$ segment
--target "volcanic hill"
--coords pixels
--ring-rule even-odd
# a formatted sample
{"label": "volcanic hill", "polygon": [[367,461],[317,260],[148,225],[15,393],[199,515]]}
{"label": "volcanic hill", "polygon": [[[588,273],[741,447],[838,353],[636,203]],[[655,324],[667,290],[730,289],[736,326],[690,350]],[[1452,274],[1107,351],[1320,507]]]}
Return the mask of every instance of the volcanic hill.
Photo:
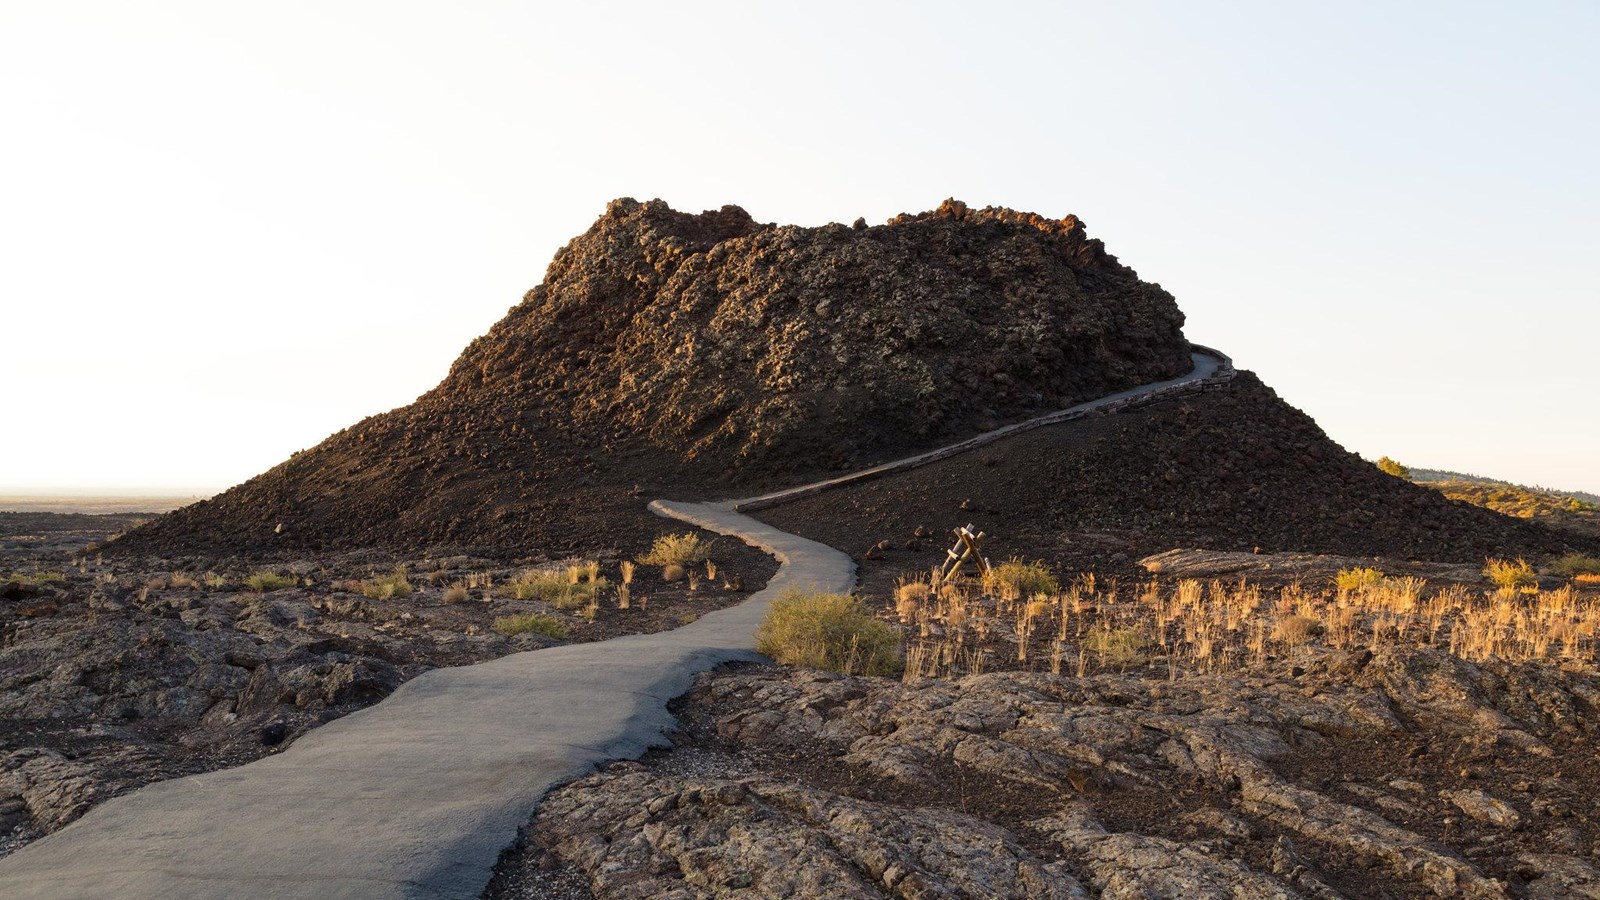
{"label": "volcanic hill", "polygon": [[1057,221],[1004,209],[973,210],[951,200],[932,213],[899,216],[883,225],[803,227],[759,224],[737,206],[691,216],[654,201],[620,200],[554,258],[543,283],[464,351],[442,383],[409,406],[368,418],[217,498],[185,508],[127,536],[119,546],[132,552],[265,552],[447,543],[487,550],[553,550],[627,538],[632,527],[652,527],[643,503],[659,489],[680,496],[779,486],[853,469],[1120,389],[1179,375],[1191,368],[1182,315],[1171,295],[1117,262],[1074,216]]}
{"label": "volcanic hill", "polygon": [[[933,212],[899,216],[882,225],[802,227],[759,224],[737,207],[686,215],[658,201],[621,200],[555,256],[543,282],[462,353],[442,383],[407,407],[368,418],[211,500],[181,509],[125,536],[114,550],[159,554],[289,554],[328,549],[445,546],[504,556],[627,547],[668,527],[645,510],[647,499],[741,496],[850,471],[1123,389],[1185,374],[1192,364],[1173,296],[1121,264],[1071,216],[1061,220],[947,201]],[[771,520],[853,551],[912,524],[949,527],[957,494],[985,494],[993,517],[1022,519],[1034,530],[1121,533],[1131,553],[1187,546],[1413,554],[1442,558],[1562,552],[1571,542],[1539,527],[1467,507],[1383,474],[1343,449],[1246,372],[1223,392],[1043,431],[883,482],[885,509],[861,512],[874,483],[771,511]]]}

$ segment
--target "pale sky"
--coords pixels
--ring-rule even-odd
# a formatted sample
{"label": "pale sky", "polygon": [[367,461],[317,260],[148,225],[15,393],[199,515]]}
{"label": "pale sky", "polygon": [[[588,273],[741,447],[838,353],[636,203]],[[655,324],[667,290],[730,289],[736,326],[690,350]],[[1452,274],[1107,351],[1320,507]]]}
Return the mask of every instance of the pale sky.
{"label": "pale sky", "polygon": [[1600,490],[1600,149],[1600,6],[1590,3],[696,3],[120,2],[0,1],[0,353],[7,373],[0,427],[0,489],[207,493],[240,482],[364,416],[406,404],[440,380],[457,354],[540,280],[553,253],[620,196],[661,199],[690,212],[738,203],[761,221],[813,225],[933,209],[944,197],[1082,218],[1115,255],[1178,297],[1190,339],[1225,349],[1348,448],[1364,455],[1574,489]]}

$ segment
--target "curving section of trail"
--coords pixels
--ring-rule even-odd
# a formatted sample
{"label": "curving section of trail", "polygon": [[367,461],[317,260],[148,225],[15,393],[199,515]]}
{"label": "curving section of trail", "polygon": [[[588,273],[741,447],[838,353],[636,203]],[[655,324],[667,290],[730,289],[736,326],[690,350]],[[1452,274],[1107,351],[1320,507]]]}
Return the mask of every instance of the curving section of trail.
{"label": "curving section of trail", "polygon": [[750,499],[717,503],[651,502],[653,512],[746,541],[777,557],[781,567],[768,585],[737,606],[717,611],[672,631],[527,652],[472,666],[435,670],[409,681],[382,702],[313,730],[283,753],[241,767],[161,782],[102,804],[73,824],[0,860],[0,898],[228,898],[232,900],[368,898],[478,898],[496,862],[547,791],[607,761],[640,756],[674,723],[665,705],[688,689],[695,674],[731,660],[754,659],[754,632],[773,599],[791,589],[845,591],[855,586],[855,564],[841,551],[774,528],[742,514],[844,484],[914,467],[1036,427],[1198,391],[1232,379],[1231,361],[1218,352],[1196,347],[1194,371],[1184,377],[1122,392],[933,451],[835,479]]}

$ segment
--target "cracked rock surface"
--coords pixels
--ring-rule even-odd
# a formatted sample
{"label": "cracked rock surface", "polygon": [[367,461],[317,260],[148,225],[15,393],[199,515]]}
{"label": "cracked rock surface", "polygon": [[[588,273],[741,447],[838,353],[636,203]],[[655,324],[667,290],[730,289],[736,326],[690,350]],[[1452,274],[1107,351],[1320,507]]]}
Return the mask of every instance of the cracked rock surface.
{"label": "cracked rock surface", "polygon": [[677,710],[687,726],[674,750],[586,778],[553,793],[541,807],[525,847],[505,860],[489,897],[522,897],[518,855],[537,856],[583,892],[560,895],[716,897],[751,888],[753,896],[1370,898],[1377,897],[1594,897],[1600,824],[1591,801],[1600,785],[1593,743],[1600,692],[1594,674],[1543,663],[1474,665],[1435,651],[1321,651],[1227,675],[1184,675],[1159,681],[1112,675],[1077,678],[1023,672],[910,683],[768,667],[740,667],[704,676]]}

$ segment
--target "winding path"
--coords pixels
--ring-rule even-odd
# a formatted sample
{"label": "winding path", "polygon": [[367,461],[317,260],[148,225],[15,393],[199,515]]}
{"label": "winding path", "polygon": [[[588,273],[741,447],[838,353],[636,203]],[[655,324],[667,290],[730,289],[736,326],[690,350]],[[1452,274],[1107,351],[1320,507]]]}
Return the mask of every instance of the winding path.
{"label": "winding path", "polygon": [[675,630],[521,653],[478,665],[430,671],[404,684],[384,701],[305,734],[286,752],[237,768],[161,782],[102,804],[69,826],[0,860],[0,898],[216,898],[220,900],[370,898],[478,899],[503,848],[511,845],[546,791],[608,760],[639,757],[674,724],[666,703],[687,691],[695,674],[730,660],[754,659],[754,632],[772,599],[791,589],[846,591],[855,585],[855,564],[839,550],[784,532],[742,514],[801,496],[921,465],[1026,430],[1206,389],[1233,378],[1231,362],[1218,352],[1196,347],[1194,371],[1183,377],[1122,392],[934,451],[826,481],[756,498],[718,503],[651,502],[655,513],[745,540],[778,558],[781,567],[768,585],[737,606],[714,612]]}

